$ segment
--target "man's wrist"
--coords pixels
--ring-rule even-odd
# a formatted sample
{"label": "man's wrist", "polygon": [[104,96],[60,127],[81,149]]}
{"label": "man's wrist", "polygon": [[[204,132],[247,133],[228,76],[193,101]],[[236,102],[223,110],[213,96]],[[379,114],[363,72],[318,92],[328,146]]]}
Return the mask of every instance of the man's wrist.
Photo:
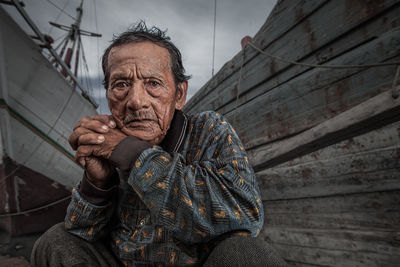
{"label": "man's wrist", "polygon": [[112,174],[113,176],[108,179],[109,181],[104,187],[100,187],[103,185],[96,183],[88,179],[86,171],[85,173],[79,187],[79,192],[82,197],[89,202],[96,205],[105,205],[110,199],[116,190],[119,180],[118,173],[116,172]]}
{"label": "man's wrist", "polygon": [[118,176],[118,174],[116,170],[113,170],[113,171],[107,178],[103,179],[96,179],[92,177],[91,176],[88,172],[85,171],[84,176],[85,179],[89,181],[90,181],[91,184],[98,188],[103,190],[107,190],[112,187],[116,185],[115,176]]}
{"label": "man's wrist", "polygon": [[128,176],[135,162],[141,153],[146,149],[151,147],[150,142],[144,141],[132,136],[128,136],[120,142],[115,148],[110,157],[110,161],[118,168],[124,176]]}

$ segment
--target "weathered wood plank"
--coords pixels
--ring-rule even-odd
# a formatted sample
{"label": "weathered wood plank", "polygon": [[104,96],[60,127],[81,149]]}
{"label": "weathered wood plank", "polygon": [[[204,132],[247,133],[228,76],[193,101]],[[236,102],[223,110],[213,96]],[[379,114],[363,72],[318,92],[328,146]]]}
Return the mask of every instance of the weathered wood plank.
{"label": "weathered wood plank", "polygon": [[[288,37],[284,36],[280,36],[279,41],[283,38],[287,38],[287,40],[283,40],[281,44],[276,45],[274,40],[268,39],[269,35],[274,35],[274,30],[270,29],[268,32],[261,34],[266,40],[261,39],[260,42],[263,41],[269,45],[274,44],[278,49],[283,47],[287,48],[290,43],[286,42],[289,40],[296,41],[296,49],[285,49],[289,51],[288,52],[292,51],[299,52],[303,50],[299,48],[301,46],[301,42],[299,45],[297,38],[293,38],[293,36]],[[314,13],[314,11],[320,7],[314,4],[311,9],[309,9],[300,5],[295,7],[291,9],[292,13],[288,15],[294,16],[293,15],[299,16],[303,19],[297,21],[303,22],[308,17],[303,15],[305,13],[310,14]],[[291,29],[287,32],[291,34],[295,33],[297,37],[305,39],[305,45],[309,46],[310,32],[309,26],[304,28],[304,25],[299,28],[302,34],[298,34],[299,30]],[[225,77],[221,77],[218,73],[213,80],[217,81],[217,85],[221,86],[221,83],[224,81]],[[232,66],[226,66],[228,70],[232,68],[236,70],[240,67],[240,55],[237,61],[236,68]],[[280,19],[278,29],[282,26],[284,27],[286,23],[286,19]],[[251,59],[256,52],[251,50],[250,50],[245,54],[248,54]],[[334,12],[333,10],[337,9],[334,4],[332,11],[332,6],[327,10],[330,10],[330,14]],[[343,9],[337,12],[343,14]],[[205,90],[209,93],[212,93],[212,90]],[[188,109],[191,105],[191,100],[188,104]],[[215,98],[212,97],[208,97],[211,101]],[[308,1],[304,3],[315,2],[313,1]],[[206,103],[210,103],[210,101],[203,101]],[[210,81],[210,85],[214,82],[213,81]],[[349,16],[355,18],[358,16]],[[333,31],[328,31],[329,34]],[[327,31],[323,36],[326,36]],[[273,52],[272,49],[268,52]],[[210,95],[209,94],[205,94],[204,96]],[[297,26],[297,24],[294,25]],[[199,104],[196,105],[199,106]]]}
{"label": "weathered wood plank", "polygon": [[271,243],[275,243],[308,247],[320,248],[334,250],[343,250],[351,252],[371,252],[391,256],[395,255],[400,256],[400,231],[366,231],[354,230],[332,229],[316,229],[294,228],[270,227],[265,227],[262,232],[261,235]]}
{"label": "weathered wood plank", "polygon": [[[399,8],[394,8],[389,10],[380,16],[372,18],[367,24],[362,26],[362,30],[352,30],[339,37],[301,60],[304,62],[310,62],[319,63],[323,62],[330,64],[330,60],[342,55],[353,49],[356,49],[367,41],[375,38],[385,32],[391,31],[395,25],[400,25],[400,17]],[[241,93],[238,103],[232,101],[216,109],[223,114],[227,114],[239,106],[251,101],[268,91],[278,87],[309,69],[299,66],[294,66],[284,69],[275,75],[266,76],[271,67],[272,63],[276,69],[280,69],[280,63],[276,62],[265,56],[260,55],[258,60],[264,60],[263,66],[259,64],[249,70],[249,73],[244,73],[240,91]],[[320,76],[313,80],[313,87],[318,87],[323,80]],[[351,73],[356,73],[360,70],[354,69],[348,71],[347,75]],[[264,76],[266,78],[262,82],[260,79]],[[224,90],[236,90],[233,88],[229,89],[225,88]],[[269,69],[259,68],[265,66]],[[222,91],[224,84],[220,88]]]}
{"label": "weathered wood plank", "polygon": [[[265,48],[271,43],[278,39],[285,33],[291,29],[306,17],[328,1],[314,0],[302,0],[300,1],[281,1],[280,4],[275,7],[260,31],[256,34],[255,39],[258,40],[264,44],[263,48]],[[212,92],[216,87],[220,87],[223,81],[238,72],[241,62],[241,57],[238,53],[231,61],[227,62],[215,76],[215,78],[210,80],[207,84],[192,97],[185,106],[185,109],[190,112],[192,107],[197,107],[201,102],[206,100],[204,98]],[[249,61],[259,54],[253,50],[249,50],[248,56],[245,61]],[[263,33],[268,32],[268,35]],[[302,10],[300,12],[295,10]]]}
{"label": "weathered wood plank", "polygon": [[304,247],[289,245],[273,243],[274,248],[278,250],[281,255],[288,261],[297,262],[307,264],[315,264],[318,266],[338,266],[345,267],[384,266],[397,266],[400,261],[400,256],[392,256],[370,252],[348,252],[344,250],[336,250],[308,247]]}
{"label": "weathered wood plank", "polygon": [[[310,213],[316,215],[321,214],[339,214],[344,213],[348,214],[357,213],[364,214],[381,213],[393,211],[400,212],[400,191],[398,190],[368,193],[355,194],[339,195],[327,197],[305,198],[299,199],[277,200],[267,201],[263,201],[265,214],[269,217],[277,215],[286,215],[290,214],[307,217]],[[292,227],[300,227],[297,225],[292,225]],[[397,224],[400,226],[400,220]]]}
{"label": "weathered wood plank", "polygon": [[[295,116],[301,116],[300,111],[304,112],[309,111],[312,115],[323,117],[319,119],[324,121],[325,117],[333,116],[338,112],[360,102],[354,94],[356,92],[363,94],[363,98],[369,98],[373,93],[377,91],[376,87],[386,84],[390,84],[394,74],[395,67],[379,68],[370,69],[345,79],[347,75],[343,75],[342,71],[329,71],[331,70],[319,71],[315,70],[289,82],[280,87],[279,90],[274,90],[251,102],[238,109],[237,121],[247,121],[235,127],[250,148],[251,147],[260,143],[264,137],[269,141],[293,133],[296,129],[290,126],[294,123],[287,120]],[[325,83],[319,84],[323,88],[313,88],[313,83],[316,78],[322,78]],[[393,52],[391,55],[398,54],[399,47],[387,45],[388,53]],[[248,123],[254,123],[258,127],[253,128],[248,135],[246,131]],[[308,124],[315,123],[316,119],[312,118],[308,119],[308,114],[302,114],[309,120]],[[376,79],[368,79],[373,73]],[[365,49],[365,54],[370,54],[369,49]],[[364,57],[362,53],[358,52],[360,58]],[[351,102],[352,98],[355,98],[356,103]],[[390,38],[386,41],[391,43]],[[296,117],[294,122],[299,121]],[[323,110],[314,110],[318,108]],[[345,97],[349,97],[348,101]],[[375,47],[376,50],[377,41]]]}
{"label": "weathered wood plank", "polygon": [[386,232],[400,231],[400,190],[394,190],[394,191],[357,194],[339,195],[328,197],[286,200],[268,201],[263,201],[265,217],[264,228],[279,227],[283,229],[300,228],[306,228],[310,231],[319,230],[356,230]]}
{"label": "weathered wood plank", "polygon": [[[396,231],[400,231],[399,221],[400,221],[400,211],[386,211],[388,212],[366,214],[364,213],[335,213],[331,214],[327,213],[323,214],[309,214],[305,215],[299,214],[279,214],[271,216],[265,216],[265,221],[264,225],[270,227],[280,227],[285,228],[294,227],[316,229],[337,229],[360,230],[368,230],[375,231],[381,229],[393,229]],[[326,209],[329,209],[329,204],[326,202]]]}
{"label": "weathered wood plank", "polygon": [[[371,68],[350,76],[344,75],[345,70],[326,70],[322,71],[314,70],[306,73],[280,86],[278,90],[273,90],[238,108],[236,114],[229,114],[228,117],[248,149],[269,142],[303,131],[358,104],[379,93],[382,87],[391,85],[396,69],[394,65],[389,67]],[[384,48],[374,53],[374,61],[384,58],[388,59],[400,54],[400,30],[397,35],[389,34],[371,42],[365,45],[364,49],[353,51],[344,56],[350,61],[357,61],[370,55],[372,51],[383,45]],[[323,77],[324,81],[319,83],[317,88],[313,82],[319,77]],[[374,79],[368,79],[373,75]],[[397,56],[395,60],[400,60]]]}
{"label": "weathered wood plank", "polygon": [[[276,40],[280,40],[287,33],[293,33],[292,28],[294,27],[306,17],[317,9],[327,1],[315,1],[299,1],[296,6],[287,7],[286,15],[279,17],[279,23],[282,28],[275,26],[275,29],[269,32],[272,38],[265,38],[268,40],[260,40],[268,46],[274,44]],[[220,89],[222,84],[233,84],[237,82],[237,78],[232,76],[235,71],[237,75],[240,67],[242,59],[240,53],[230,62],[226,63],[222,69],[214,77],[204,88],[204,94],[201,89],[187,104],[187,110],[191,107],[193,102],[196,102],[196,99],[200,99],[200,102],[196,103],[197,108],[205,104],[207,105],[215,100],[214,93],[220,90],[214,90],[218,87]],[[251,62],[251,59],[257,56],[257,52],[247,48],[248,59],[246,56],[246,62]],[[224,93],[221,97],[227,98],[222,102],[228,101],[232,98],[231,94],[228,98]],[[301,14],[293,10],[303,9],[305,14]],[[303,34],[295,32],[297,37],[301,37]],[[290,19],[286,20],[286,16]],[[213,94],[213,98],[209,96]],[[274,33],[276,29],[277,33]]]}
{"label": "weathered wood plank", "polygon": [[[269,42],[268,51],[284,57],[298,60],[303,58],[318,48],[327,44],[356,26],[375,16],[395,3],[388,1],[379,4],[373,14],[366,12],[361,15],[353,16],[359,11],[360,6],[354,5],[351,7],[346,6],[347,1],[331,1],[307,19],[303,19],[302,23],[289,31],[285,36],[281,36],[278,42]],[[226,80],[220,78],[217,73],[215,77],[206,87],[211,85],[214,79],[219,87],[215,90],[211,90],[203,89],[207,92],[201,102],[196,104],[196,110],[200,110],[214,108],[225,114],[228,110],[221,110],[221,107],[228,103],[233,101],[236,95],[236,90],[237,77],[232,77]],[[272,62],[260,56],[254,63],[250,62],[244,66],[241,94],[250,89],[264,80],[273,76],[288,66],[288,63]],[[341,54],[356,45],[364,42],[376,34],[373,30],[370,33],[367,29],[366,33],[358,38],[349,38],[341,45],[332,45],[324,52],[315,53],[310,60],[315,63],[328,60]],[[299,67],[286,78],[279,75],[278,81],[270,86],[274,87],[296,75],[301,71],[305,71],[304,67]],[[339,21],[346,21],[336,27],[332,27],[327,21],[330,15]],[[258,90],[253,96],[244,96],[240,103],[241,104],[258,95],[263,92]],[[252,58],[254,51],[248,49],[245,54]],[[191,100],[187,105],[189,111],[196,100]],[[240,66],[241,59],[239,54],[237,66]],[[271,32],[265,32],[264,35],[266,39]],[[231,70],[233,66],[226,66],[227,70]],[[394,27],[389,23],[387,29]],[[296,10],[297,14],[301,14],[301,11]],[[380,33],[384,31],[381,26]],[[310,29],[310,27],[315,27],[315,29]],[[357,40],[358,43],[353,43]]]}
{"label": "weathered wood plank", "polygon": [[289,167],[301,164],[314,163],[320,161],[330,160],[348,155],[359,153],[367,152],[367,151],[383,149],[387,147],[394,147],[399,145],[400,141],[400,122],[396,122],[375,130],[368,133],[351,138],[325,148],[297,158],[279,165],[279,168]]}
{"label": "weathered wood plank", "polygon": [[[329,1],[321,0],[317,1],[313,0],[301,0],[299,1],[278,1],[273,9],[269,15],[266,21],[255,35],[253,39],[258,42],[262,43],[263,45],[267,45],[275,41],[287,32],[291,30],[299,23],[306,18],[311,14],[315,12],[319,9]],[[267,37],[265,34],[266,32],[270,33]]]}
{"label": "weathered wood plank", "polygon": [[292,267],[314,267],[316,266],[323,267],[324,265],[317,264],[305,263],[296,262],[292,261],[286,260],[287,264]]}
{"label": "weathered wood plank", "polygon": [[[240,92],[245,91],[245,93],[241,93],[238,103],[232,101],[223,106],[219,106],[217,110],[223,114],[227,114],[233,110],[236,106],[240,106],[248,102],[270,90],[273,90],[293,78],[308,70],[308,68],[296,66],[286,69],[284,63],[278,62],[264,56],[260,56],[258,60],[264,60],[263,64],[249,66],[249,72],[244,71],[243,79],[241,82],[241,87]],[[328,44],[314,53],[301,60],[308,62],[310,61],[315,63],[322,62],[321,57],[326,61],[341,55],[349,50],[354,48],[366,42],[366,40],[375,38],[376,35],[380,35],[384,30],[381,26],[383,21],[388,18],[385,16],[370,25],[364,26],[362,31],[351,31],[351,35],[347,34]],[[237,93],[236,84],[232,84],[230,88],[225,87],[222,83],[219,94],[227,95],[229,91]],[[400,16],[394,11],[390,11],[390,20],[395,23],[400,23]],[[321,81],[319,77],[311,81],[310,85],[319,86]],[[358,69],[347,70],[347,76],[351,73],[358,73]],[[275,74],[271,72],[271,64],[279,73]],[[388,31],[391,24],[387,24]],[[364,32],[368,33],[366,36]],[[319,58],[313,60],[315,57]],[[366,57],[364,60],[368,60]],[[340,62],[335,64],[340,64]]]}
{"label": "weathered wood plank", "polygon": [[400,189],[400,162],[398,159],[400,155],[400,147],[384,149],[335,159],[330,161],[318,162],[304,166],[297,166],[293,168],[284,168],[263,170],[257,174],[263,199],[283,199],[324,196],[350,193],[380,191],[396,189]]}
{"label": "weathered wood plank", "polygon": [[380,129],[352,138],[319,150],[309,155],[288,162],[275,167],[256,172],[264,200],[273,199],[298,198],[360,192],[370,192],[374,190],[388,190],[399,187],[400,167],[400,121]]}
{"label": "weathered wood plank", "polygon": [[[185,110],[190,113],[210,109],[214,109],[225,115],[232,123],[245,145],[253,164],[256,168],[261,187],[265,213],[264,234],[293,266],[395,266],[400,260],[400,116],[399,102],[392,109],[383,101],[370,104],[385,93],[385,100],[390,100],[387,86],[391,85],[396,67],[335,70],[311,69],[274,61],[259,54],[251,48],[246,48],[244,65],[236,117],[235,113],[238,75],[242,59],[240,53],[224,66],[186,105]],[[400,29],[390,31],[400,25],[400,1],[362,1],[341,0],[337,1],[281,1],[254,39],[257,45],[269,53],[294,60],[311,63],[342,64],[360,64],[390,61],[400,61]]]}
{"label": "weathered wood plank", "polygon": [[389,87],[388,90],[328,120],[327,120],[316,126],[293,137],[264,146],[250,152],[252,160],[255,170],[267,168],[311,152],[338,142],[343,140],[351,136],[355,136],[361,132],[368,132],[380,126],[385,123],[390,123],[400,119],[400,98],[394,99]]}

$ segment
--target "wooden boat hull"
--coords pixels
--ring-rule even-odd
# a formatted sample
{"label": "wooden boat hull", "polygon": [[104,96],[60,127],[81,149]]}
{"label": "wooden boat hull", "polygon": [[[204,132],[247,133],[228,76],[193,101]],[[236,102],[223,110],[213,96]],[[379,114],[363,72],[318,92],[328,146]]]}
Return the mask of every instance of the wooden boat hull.
{"label": "wooden boat hull", "polygon": [[[248,46],[222,68],[185,106],[186,112],[193,113],[206,110],[215,110],[225,115],[231,122],[245,145],[260,183],[265,211],[265,222],[262,234],[283,256],[289,263],[298,266],[396,266],[400,261],[399,237],[400,215],[400,99],[392,97],[392,86],[397,66],[332,69],[313,68],[290,64],[262,54]],[[279,1],[264,25],[253,39],[253,43],[267,53],[294,61],[315,64],[346,65],[357,65],[400,61],[400,3],[396,1],[363,1],[340,0],[336,1]]]}

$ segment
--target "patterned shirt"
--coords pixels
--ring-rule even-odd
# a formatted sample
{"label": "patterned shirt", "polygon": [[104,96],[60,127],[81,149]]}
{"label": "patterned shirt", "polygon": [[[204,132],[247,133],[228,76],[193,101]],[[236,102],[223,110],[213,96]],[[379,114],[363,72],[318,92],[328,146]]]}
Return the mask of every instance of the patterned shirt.
{"label": "patterned shirt", "polygon": [[[111,243],[112,250],[125,266],[174,266],[199,265],[203,263],[218,240],[231,234],[258,235],[263,225],[263,209],[258,186],[253,170],[248,161],[247,155],[241,142],[231,125],[219,114],[211,111],[188,117],[184,115],[185,126],[181,127],[179,144],[172,144],[173,149],[169,152],[160,146],[154,146],[143,151],[133,165],[129,175],[124,176],[120,171],[120,182],[117,189],[105,204],[99,205],[92,204],[80,194],[78,187],[74,189],[72,199],[67,211],[65,222],[67,231],[87,240],[93,241],[105,236]],[[177,147],[182,148],[177,153]]]}

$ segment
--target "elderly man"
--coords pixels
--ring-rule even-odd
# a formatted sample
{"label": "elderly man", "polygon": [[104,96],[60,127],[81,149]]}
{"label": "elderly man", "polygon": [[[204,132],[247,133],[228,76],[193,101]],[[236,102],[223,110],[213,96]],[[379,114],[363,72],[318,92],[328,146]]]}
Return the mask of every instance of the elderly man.
{"label": "elderly man", "polygon": [[49,230],[36,244],[32,256],[32,264],[40,266],[115,266],[121,264],[128,266],[168,266],[199,265],[204,263],[216,245],[232,236],[257,236],[263,224],[263,209],[257,182],[242,144],[230,124],[220,115],[214,112],[205,112],[192,116],[185,115],[182,111],[186,98],[189,77],[184,74],[180,52],[158,28],[147,29],[144,23],[139,23],[135,28],[118,36],[105,51],[102,63],[109,106],[112,116],[102,115],[80,119],[68,141],[76,152],[76,159],[86,171],[80,184],[73,191],[65,222],[65,228],[58,225]]}

